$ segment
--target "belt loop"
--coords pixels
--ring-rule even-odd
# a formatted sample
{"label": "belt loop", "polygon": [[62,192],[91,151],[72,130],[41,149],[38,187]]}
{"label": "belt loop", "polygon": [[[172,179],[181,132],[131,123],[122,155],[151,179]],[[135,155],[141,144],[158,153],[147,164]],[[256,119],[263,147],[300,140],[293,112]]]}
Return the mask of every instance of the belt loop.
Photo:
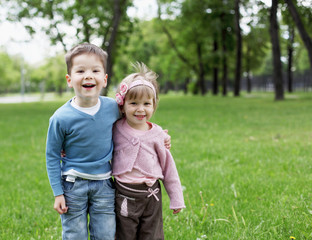
{"label": "belt loop", "polygon": [[68,182],[75,182],[76,178],[76,177],[69,175],[67,175],[66,180]]}

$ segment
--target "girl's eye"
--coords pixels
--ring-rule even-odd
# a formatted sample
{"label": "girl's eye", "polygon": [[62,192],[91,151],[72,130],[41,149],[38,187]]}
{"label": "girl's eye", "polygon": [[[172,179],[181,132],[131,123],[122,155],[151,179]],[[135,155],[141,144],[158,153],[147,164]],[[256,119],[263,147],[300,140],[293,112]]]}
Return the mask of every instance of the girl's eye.
{"label": "girl's eye", "polygon": [[76,71],[79,73],[83,73],[85,71],[81,70]]}
{"label": "girl's eye", "polygon": [[129,104],[133,105],[136,105],[136,102],[132,102]]}
{"label": "girl's eye", "polygon": [[147,102],[144,104],[147,106],[151,105],[151,103]]}
{"label": "girl's eye", "polygon": [[92,72],[101,72],[99,70],[95,70]]}

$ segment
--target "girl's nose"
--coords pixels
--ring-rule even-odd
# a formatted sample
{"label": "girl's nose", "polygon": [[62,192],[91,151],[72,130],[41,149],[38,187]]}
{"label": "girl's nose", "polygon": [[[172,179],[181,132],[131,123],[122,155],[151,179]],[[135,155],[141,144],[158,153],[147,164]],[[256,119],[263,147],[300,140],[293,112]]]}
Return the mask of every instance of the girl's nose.
{"label": "girl's nose", "polygon": [[144,109],[142,104],[138,105],[138,111],[143,111]]}

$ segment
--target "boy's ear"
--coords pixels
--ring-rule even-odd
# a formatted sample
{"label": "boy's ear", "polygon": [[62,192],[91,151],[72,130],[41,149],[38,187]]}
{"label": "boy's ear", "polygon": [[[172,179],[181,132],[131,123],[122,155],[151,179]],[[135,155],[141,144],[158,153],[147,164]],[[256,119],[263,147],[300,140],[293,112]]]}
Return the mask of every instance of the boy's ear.
{"label": "boy's ear", "polygon": [[71,77],[67,74],[66,73],[66,78],[68,87],[71,88],[73,87],[71,83]]}
{"label": "boy's ear", "polygon": [[107,82],[108,76],[109,75],[105,74],[104,81],[104,89],[107,85]]}

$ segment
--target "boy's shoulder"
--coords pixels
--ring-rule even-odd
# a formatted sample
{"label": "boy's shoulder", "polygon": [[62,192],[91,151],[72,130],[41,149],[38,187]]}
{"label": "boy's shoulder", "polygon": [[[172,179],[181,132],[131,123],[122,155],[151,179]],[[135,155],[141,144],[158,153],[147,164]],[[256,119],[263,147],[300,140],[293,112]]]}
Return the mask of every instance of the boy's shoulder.
{"label": "boy's shoulder", "polygon": [[109,113],[108,115],[113,117],[114,121],[114,122],[118,119],[120,118],[120,114],[118,105],[115,99],[108,97],[104,96],[100,96],[101,106],[102,111]]}
{"label": "boy's shoulder", "polygon": [[118,105],[115,99],[111,98],[112,97],[103,96],[99,96],[99,97],[101,101],[102,102],[112,104],[117,106]]}
{"label": "boy's shoulder", "polygon": [[69,114],[72,110],[70,103],[71,100],[69,100],[60,107],[56,110],[52,116],[52,117],[59,116],[63,116],[65,114]]}
{"label": "boy's shoulder", "polygon": [[50,117],[50,121],[53,121],[58,122],[63,125],[63,124],[66,125],[70,124],[72,121],[76,121],[78,119],[80,120],[85,116],[81,114],[80,115],[79,110],[75,109],[71,104],[71,99],[70,99],[55,111],[53,115]]}
{"label": "boy's shoulder", "polygon": [[118,104],[117,104],[116,100],[110,97],[104,96],[100,96],[99,98],[101,102],[101,106],[107,107],[108,106],[116,108],[118,108]]}

